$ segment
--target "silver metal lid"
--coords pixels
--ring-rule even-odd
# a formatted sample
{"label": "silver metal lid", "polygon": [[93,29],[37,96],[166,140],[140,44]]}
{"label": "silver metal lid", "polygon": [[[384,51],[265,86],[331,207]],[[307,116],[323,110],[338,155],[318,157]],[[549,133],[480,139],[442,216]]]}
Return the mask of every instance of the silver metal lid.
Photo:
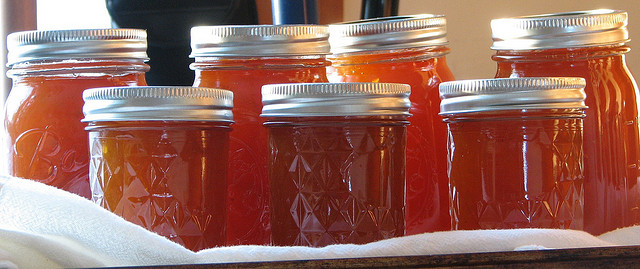
{"label": "silver metal lid", "polygon": [[83,122],[126,121],[215,121],[232,122],[233,93],[227,90],[208,88],[171,86],[138,86],[136,87],[112,87],[87,89],[83,93],[84,104],[83,111],[85,115]]}
{"label": "silver metal lid", "polygon": [[329,25],[330,36],[329,41],[331,45],[331,52],[335,54],[379,50],[400,49],[431,46],[442,46],[448,43],[447,39],[446,20],[445,15],[421,14],[420,15],[402,16],[380,18],[347,22]]}
{"label": "silver metal lid", "polygon": [[191,28],[191,44],[192,52],[190,57],[243,56],[285,56],[320,55],[329,54],[329,45],[328,40],[329,34],[327,26],[315,25],[238,25],[236,26],[200,26]]}
{"label": "silver metal lid", "polygon": [[495,50],[523,50],[580,47],[608,45],[625,43],[629,41],[629,36],[627,28],[628,20],[627,13],[623,11],[604,9],[595,10],[549,14],[499,19],[491,20],[493,43],[491,48]]}
{"label": "silver metal lid", "polygon": [[410,92],[410,86],[406,84],[388,83],[300,83],[296,84],[277,84],[263,85],[262,90],[263,109],[261,117],[297,117],[336,116],[358,116],[399,115],[410,116],[409,112],[410,104],[409,98]]}
{"label": "silver metal lid", "polygon": [[86,30],[66,30],[32,31],[15,32],[7,36],[7,47],[8,51],[7,62],[7,66],[22,62],[37,60],[61,60],[79,58],[103,58],[110,59],[115,58],[148,60],[149,59],[146,53],[147,47],[147,35],[145,30],[135,29],[88,29]]}
{"label": "silver metal lid", "polygon": [[441,110],[441,115],[475,112],[532,109],[559,109],[586,108],[584,101],[586,96],[584,90],[586,83],[583,78],[565,77],[535,77],[533,78],[510,78],[467,80],[444,82],[440,84]]}

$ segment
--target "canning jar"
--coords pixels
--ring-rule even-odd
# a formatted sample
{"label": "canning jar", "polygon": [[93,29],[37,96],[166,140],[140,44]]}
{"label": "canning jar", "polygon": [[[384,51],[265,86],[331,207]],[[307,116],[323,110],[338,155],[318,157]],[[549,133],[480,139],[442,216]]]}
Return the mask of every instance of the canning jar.
{"label": "canning jar", "polygon": [[450,229],[448,206],[446,163],[446,126],[438,115],[440,100],[438,93],[438,86],[441,82],[455,79],[446,63],[446,55],[450,50],[447,46],[446,18],[441,15],[422,15],[391,17],[334,24],[330,25],[330,40],[332,54],[327,58],[333,63],[328,69],[328,77],[330,82],[372,82],[405,83],[411,85],[411,123],[408,127],[407,150],[407,202],[406,206],[407,234],[416,234]]}
{"label": "canning jar", "polygon": [[269,198],[267,175],[267,136],[260,117],[262,107],[260,91],[264,84],[310,82],[326,82],[326,62],[325,55],[329,53],[328,30],[326,26],[300,25],[255,25],[253,26],[204,26],[192,28],[191,35],[192,56],[196,61],[190,66],[195,72],[194,86],[221,88],[233,91],[235,95],[234,113],[235,117],[234,129],[230,135],[229,186],[228,245],[251,244],[270,244]]}
{"label": "canning jar", "polygon": [[273,244],[280,246],[300,245],[317,247],[343,243],[365,243],[404,235],[405,152],[406,144],[406,119],[409,115],[409,101],[410,87],[405,84],[375,83],[311,83],[307,84],[287,84],[265,85],[262,90],[264,108],[262,116],[268,118],[264,125],[268,128],[269,148],[269,180],[271,187],[271,212]]}
{"label": "canning jar", "polygon": [[441,110],[449,129],[448,149],[449,153],[450,202],[453,230],[490,229],[538,228],[583,229],[583,178],[582,123],[584,116],[584,78],[509,78],[504,79],[466,80],[442,83],[439,88],[442,97]]}
{"label": "canning jar", "polygon": [[131,222],[157,233],[194,251],[224,245],[226,238],[225,232],[228,146],[228,138],[233,116],[231,111],[233,95],[230,91],[207,88],[175,87],[150,87],[120,87],[87,89],[84,93],[84,112],[86,116],[83,121],[88,123],[91,161],[89,166],[92,197],[92,201]]}
{"label": "canning jar", "polygon": [[585,202],[585,230],[595,235],[618,228],[640,223],[640,185],[639,181],[640,139],[638,128],[638,105],[637,100],[638,88],[625,62],[625,55],[630,49],[626,44],[629,40],[627,26],[627,12],[611,10],[584,11],[492,20],[494,59],[498,66],[496,78],[515,77],[566,76],[586,78],[586,116],[584,120]]}
{"label": "canning jar", "polygon": [[81,122],[83,101],[81,92],[87,88],[113,86],[123,86],[146,85],[144,73],[150,68],[144,62],[148,60],[146,53],[146,34],[145,30],[129,29],[103,29],[101,30],[77,30],[31,31],[12,33],[7,38],[9,76],[13,81],[12,88],[6,102],[4,113],[3,153],[7,158],[7,171],[10,175],[31,179],[69,191],[89,199],[90,195],[88,176],[89,155],[88,150],[88,142],[84,129],[86,124]]}

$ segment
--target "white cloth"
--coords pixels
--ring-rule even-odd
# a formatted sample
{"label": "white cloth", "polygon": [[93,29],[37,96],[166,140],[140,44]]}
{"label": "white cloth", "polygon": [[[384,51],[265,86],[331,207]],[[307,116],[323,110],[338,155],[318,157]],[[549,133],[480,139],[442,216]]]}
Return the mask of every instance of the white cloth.
{"label": "white cloth", "polygon": [[128,222],[81,197],[34,181],[9,177],[0,177],[0,268],[11,268],[15,266],[22,268],[88,267],[233,262],[318,259],[333,258],[371,257],[465,253],[558,248],[571,248],[628,245],[640,245],[640,226],[625,228],[596,237],[584,232],[571,230],[535,229],[460,231],[429,233],[385,240],[363,245],[334,245],[321,248],[297,247],[241,246],[208,249],[195,253],[160,236]]}

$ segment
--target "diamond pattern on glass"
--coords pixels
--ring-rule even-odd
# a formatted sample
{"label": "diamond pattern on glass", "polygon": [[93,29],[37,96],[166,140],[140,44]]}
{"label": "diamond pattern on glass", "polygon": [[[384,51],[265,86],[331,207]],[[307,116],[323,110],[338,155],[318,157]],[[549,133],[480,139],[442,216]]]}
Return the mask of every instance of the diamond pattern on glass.
{"label": "diamond pattern on glass", "polygon": [[583,229],[583,190],[582,133],[579,119],[546,119],[542,120],[509,121],[499,122],[481,121],[458,123],[450,123],[451,134],[449,138],[451,183],[450,187],[452,224],[454,229],[477,229],[548,228]]}
{"label": "diamond pattern on glass", "polygon": [[92,189],[93,201],[128,220],[168,238],[194,251],[224,244],[224,222],[226,181],[225,179],[227,146],[209,144],[209,141],[225,141],[227,133],[223,132],[194,130],[190,132],[179,130],[148,130],[134,131],[113,131],[105,130],[90,132],[91,154],[90,180]]}
{"label": "diamond pattern on glass", "polygon": [[272,226],[275,245],[295,245],[322,246],[339,243],[364,243],[402,235],[404,231],[404,143],[405,130],[402,126],[390,127],[361,126],[349,127],[304,127],[270,128],[271,135],[272,155],[270,174],[272,197]]}

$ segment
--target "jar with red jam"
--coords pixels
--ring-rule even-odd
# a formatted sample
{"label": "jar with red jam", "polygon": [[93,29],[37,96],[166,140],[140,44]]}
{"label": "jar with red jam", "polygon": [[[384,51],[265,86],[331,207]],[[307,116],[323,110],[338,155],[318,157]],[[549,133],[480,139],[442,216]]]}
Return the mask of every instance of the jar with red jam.
{"label": "jar with red jam", "polygon": [[406,84],[374,83],[310,83],[265,85],[262,89],[263,109],[269,140],[269,180],[271,188],[271,213],[273,244],[279,246],[309,246],[318,247],[334,244],[352,243],[361,244],[404,235],[405,215],[405,172],[406,128],[408,124],[410,87]]}
{"label": "jar with red jam", "polygon": [[536,228],[578,229],[583,228],[583,119],[585,115],[584,92],[585,80],[581,78],[546,78],[514,78],[452,81],[440,84],[440,93],[442,97],[441,110],[449,131],[448,148],[449,156],[450,202],[453,230]]}
{"label": "jar with red jam", "polygon": [[450,230],[450,219],[448,211],[448,180],[446,170],[446,126],[438,115],[440,102],[438,86],[441,82],[455,79],[446,62],[446,56],[449,52],[445,17],[441,15],[422,14],[421,15],[391,17],[357,21],[329,25],[332,55],[328,57],[332,64],[328,69],[328,77],[330,82],[372,82],[403,83],[411,85],[411,114],[407,140],[407,169],[406,230],[407,234],[414,234],[437,231]]}
{"label": "jar with red jam", "polygon": [[584,154],[585,230],[593,234],[599,234],[618,228],[640,223],[640,139],[638,123],[638,88],[625,62],[625,55],[630,49],[626,44],[629,40],[627,26],[628,20],[626,11],[598,10],[519,17],[493,20],[491,24],[494,42],[492,48],[497,51],[493,57],[498,66],[496,78],[520,77],[561,76],[582,77],[586,79],[586,117],[584,121]]}
{"label": "jar with red jam", "polygon": [[225,245],[226,236],[225,232],[228,146],[229,135],[232,118],[233,95],[230,91],[207,88],[179,87],[119,87],[87,89],[84,93],[84,110],[89,136],[91,161],[89,166],[92,197],[94,202],[129,221],[161,235],[194,251]]}
{"label": "jar with red jam", "polygon": [[97,30],[77,30],[31,31],[12,33],[7,38],[9,76],[14,81],[4,109],[4,124],[2,154],[7,157],[6,169],[9,175],[31,179],[75,193],[86,198],[90,198],[90,192],[88,176],[89,166],[88,140],[84,131],[86,124],[82,122],[82,91],[88,88],[98,87],[146,85],[145,73],[150,67],[144,62],[148,60],[146,52],[147,44],[145,31],[134,29],[101,29]]}
{"label": "jar with red jam", "polygon": [[270,243],[269,196],[269,185],[267,179],[267,136],[260,114],[262,107],[260,91],[263,85],[281,83],[326,82],[326,62],[325,55],[329,53],[328,30],[326,26],[312,25],[251,25],[247,26],[204,26],[192,28],[191,35],[192,56],[196,61],[190,66],[195,72],[194,86],[230,89],[235,95],[234,113],[235,117],[234,129],[230,135],[229,190],[227,236],[229,245],[252,244],[266,245]]}

